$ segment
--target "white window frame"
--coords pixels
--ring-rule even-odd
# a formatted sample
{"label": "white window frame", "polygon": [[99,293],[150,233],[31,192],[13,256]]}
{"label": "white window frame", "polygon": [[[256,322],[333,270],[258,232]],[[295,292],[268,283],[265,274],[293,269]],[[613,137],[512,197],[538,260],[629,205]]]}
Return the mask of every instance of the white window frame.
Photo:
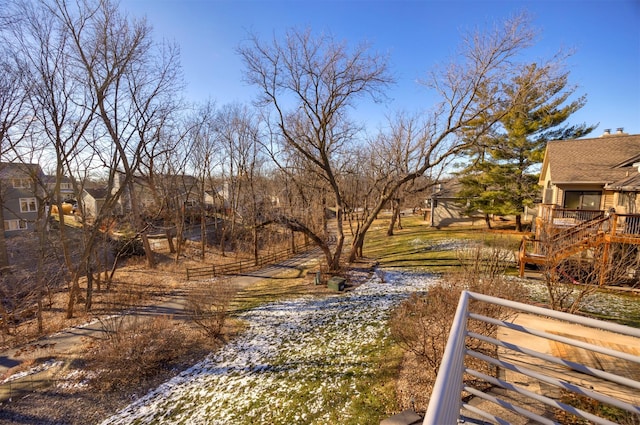
{"label": "white window frame", "polygon": [[27,178],[15,178],[13,179],[12,180],[12,184],[13,188],[31,188],[31,179]]}
{"label": "white window frame", "polygon": [[14,231],[25,230],[28,228],[26,220],[16,219],[12,219],[10,220],[4,220],[4,230],[7,231]]}
{"label": "white window frame", "polygon": [[34,196],[29,198],[19,198],[20,208],[20,212],[22,213],[26,213],[37,212],[38,204],[37,205],[37,200]]}

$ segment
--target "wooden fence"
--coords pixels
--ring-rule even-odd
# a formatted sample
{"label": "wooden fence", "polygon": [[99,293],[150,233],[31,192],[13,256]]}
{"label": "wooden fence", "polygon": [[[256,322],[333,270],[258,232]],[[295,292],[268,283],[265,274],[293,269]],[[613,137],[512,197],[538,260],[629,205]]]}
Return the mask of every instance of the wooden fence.
{"label": "wooden fence", "polygon": [[259,269],[266,265],[275,263],[289,258],[298,253],[306,251],[310,245],[306,244],[296,248],[296,252],[289,249],[259,257],[257,262],[253,260],[242,260],[231,263],[217,265],[213,264],[205,266],[186,268],[186,276],[187,280],[202,278],[209,278],[227,275],[237,275],[241,273]]}

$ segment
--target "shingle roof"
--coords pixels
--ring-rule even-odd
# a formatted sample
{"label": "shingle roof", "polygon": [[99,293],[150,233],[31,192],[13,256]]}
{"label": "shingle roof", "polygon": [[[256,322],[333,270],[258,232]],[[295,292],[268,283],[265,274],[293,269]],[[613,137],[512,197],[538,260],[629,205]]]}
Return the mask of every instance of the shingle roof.
{"label": "shingle roof", "polygon": [[40,176],[42,172],[38,164],[22,163],[16,163],[0,162],[0,178],[10,178],[21,177],[25,175],[28,175],[36,177]]}
{"label": "shingle roof", "polygon": [[559,141],[552,141],[548,143],[545,161],[545,166],[549,167],[552,183],[611,183],[625,179],[633,173],[638,173],[637,169],[631,166],[640,154],[640,135],[612,135],[596,138]]}
{"label": "shingle roof", "polygon": [[104,188],[86,188],[83,190],[97,200],[100,199],[105,199],[109,192],[108,189]]}
{"label": "shingle roof", "polygon": [[604,186],[608,189],[619,191],[640,191],[640,172],[635,171],[637,172],[630,174],[630,176],[622,180]]}

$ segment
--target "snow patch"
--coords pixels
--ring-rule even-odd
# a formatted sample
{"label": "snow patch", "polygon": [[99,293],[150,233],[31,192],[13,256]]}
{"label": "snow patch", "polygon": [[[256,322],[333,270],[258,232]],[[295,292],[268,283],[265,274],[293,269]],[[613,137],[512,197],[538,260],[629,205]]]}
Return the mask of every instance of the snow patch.
{"label": "snow patch", "polygon": [[241,423],[325,423],[329,422],[328,411],[348,411],[351,399],[336,399],[335,395],[348,392],[357,397],[358,376],[371,372],[375,366],[366,362],[367,354],[373,351],[387,335],[386,321],[393,306],[412,293],[425,291],[437,280],[436,276],[425,274],[387,272],[385,284],[376,276],[352,291],[321,299],[306,297],[263,305],[245,313],[240,317],[248,323],[246,331],[239,337],[202,361],[147,394],[107,420],[102,424],[159,423],[220,424]]}

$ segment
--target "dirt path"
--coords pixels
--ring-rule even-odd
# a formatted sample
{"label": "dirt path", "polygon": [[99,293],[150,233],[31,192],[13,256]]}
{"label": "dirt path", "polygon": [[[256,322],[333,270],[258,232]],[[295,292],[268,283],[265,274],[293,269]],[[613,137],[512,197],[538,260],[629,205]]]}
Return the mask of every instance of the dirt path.
{"label": "dirt path", "polygon": [[[76,353],[92,339],[105,339],[112,326],[107,321],[122,320],[122,314],[75,326],[25,345],[0,352],[0,377],[5,377],[0,383],[0,403],[27,394],[35,389],[48,386],[53,368],[59,370],[67,367],[76,357]],[[260,270],[231,278],[230,282],[239,290],[249,287],[262,280],[274,277],[293,268],[298,268],[316,260],[320,255],[319,249],[313,249],[277,264],[268,266]],[[176,294],[164,302],[142,306],[123,314],[130,320],[150,319],[157,317],[170,317],[180,320],[187,319],[184,295]],[[24,369],[23,363],[44,358],[48,359],[38,367],[27,371],[17,372]]]}

